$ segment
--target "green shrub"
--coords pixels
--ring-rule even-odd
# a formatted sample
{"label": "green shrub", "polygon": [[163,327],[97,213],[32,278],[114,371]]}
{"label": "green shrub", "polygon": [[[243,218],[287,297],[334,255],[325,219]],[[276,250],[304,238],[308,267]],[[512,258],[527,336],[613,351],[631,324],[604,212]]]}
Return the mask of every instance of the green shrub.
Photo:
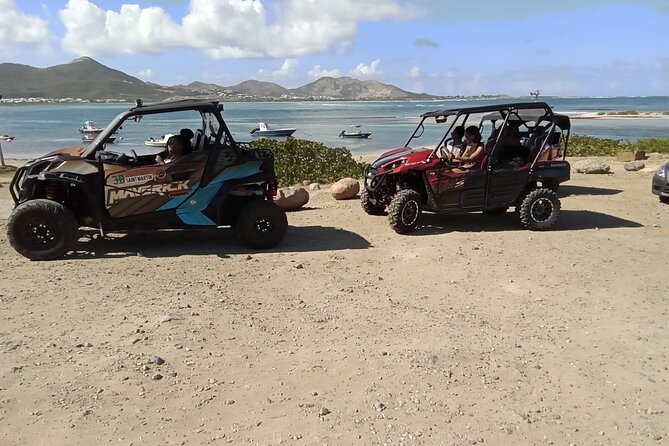
{"label": "green shrub", "polygon": [[618,151],[625,150],[632,150],[631,145],[628,141],[622,140],[617,140],[578,135],[573,135],[569,137],[568,155],[573,156],[579,156],[583,157],[590,156],[614,156]]}
{"label": "green shrub", "polygon": [[579,135],[572,135],[569,139],[568,155],[584,157],[589,156],[614,156],[620,151],[644,151],[648,153],[654,152],[669,153],[669,138],[654,138],[640,139],[633,143],[626,140],[616,140]]}
{"label": "green shrub", "polygon": [[641,150],[647,153],[655,152],[664,153],[669,153],[669,138],[647,138],[637,140],[633,145],[635,150]]}
{"label": "green shrub", "polygon": [[319,142],[290,138],[284,141],[262,138],[251,143],[252,147],[272,150],[275,157],[275,168],[280,185],[285,186],[296,184],[306,180],[323,183],[330,183],[345,177],[360,178],[362,175],[365,164],[355,160],[349,150],[345,148],[330,148]]}

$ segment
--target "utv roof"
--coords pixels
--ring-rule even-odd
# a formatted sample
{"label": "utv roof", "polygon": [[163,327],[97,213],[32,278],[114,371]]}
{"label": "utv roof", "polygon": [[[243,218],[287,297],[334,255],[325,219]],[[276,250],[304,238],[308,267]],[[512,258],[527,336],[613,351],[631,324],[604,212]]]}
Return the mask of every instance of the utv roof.
{"label": "utv roof", "polygon": [[[564,130],[570,128],[570,118],[566,115],[553,113],[551,108],[546,102],[523,102],[521,103],[510,103],[470,107],[466,107],[441,110],[425,113],[421,116],[422,118],[435,117],[445,117],[457,115],[487,113],[484,119],[488,120],[499,119],[503,118],[501,111],[519,111],[519,117],[526,119],[536,119],[542,117],[537,113],[532,113],[532,110],[542,109],[548,111],[554,118],[557,125]],[[528,111],[525,113],[521,112],[524,110]]]}
{"label": "utv roof", "polygon": [[160,112],[196,109],[200,110],[215,109],[219,107],[219,102],[210,100],[198,99],[187,99],[172,101],[168,101],[155,103],[145,104],[139,99],[136,101],[137,105],[129,110],[132,112],[159,113]]}

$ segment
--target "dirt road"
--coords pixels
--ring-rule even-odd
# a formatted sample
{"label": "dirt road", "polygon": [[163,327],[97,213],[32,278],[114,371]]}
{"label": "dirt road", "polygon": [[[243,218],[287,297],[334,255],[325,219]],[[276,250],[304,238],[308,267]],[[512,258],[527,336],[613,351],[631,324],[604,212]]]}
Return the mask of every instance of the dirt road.
{"label": "dirt road", "polygon": [[[307,209],[289,214],[290,231],[278,249],[254,253],[243,247],[230,230],[115,236],[113,240],[83,237],[77,252],[58,262],[30,262],[16,254],[6,240],[4,219],[0,232],[0,445],[174,444],[257,444],[261,445],[438,444],[663,444],[669,437],[669,348],[668,313],[669,209],[649,193],[652,170],[625,173],[620,163],[612,163],[614,175],[576,175],[560,189],[563,212],[554,230],[539,233],[521,229],[513,211],[499,217],[476,214],[452,217],[424,215],[422,227],[412,235],[398,236],[388,227],[387,218],[364,215],[357,200],[335,202],[325,189],[313,195]],[[0,210],[9,209],[5,185]]]}

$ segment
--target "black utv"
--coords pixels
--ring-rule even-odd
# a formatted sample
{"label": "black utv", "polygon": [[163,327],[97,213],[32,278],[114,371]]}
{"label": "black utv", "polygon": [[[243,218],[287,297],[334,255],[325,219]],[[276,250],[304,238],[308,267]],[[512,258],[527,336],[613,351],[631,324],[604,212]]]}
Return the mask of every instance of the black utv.
{"label": "black utv", "polygon": [[[10,191],[16,206],[9,218],[7,229],[10,243],[19,253],[32,260],[57,259],[75,248],[81,227],[97,228],[101,233],[141,230],[209,228],[228,225],[234,226],[242,240],[252,248],[271,248],[283,239],[287,229],[287,221],[284,211],[272,202],[278,188],[272,151],[253,149],[247,144],[236,142],[221,115],[224,106],[215,101],[187,100],[144,105],[138,100],[136,106],[118,115],[95,139],[87,148],[70,148],[56,151],[31,161],[17,170],[10,186]],[[166,149],[157,145],[151,134],[180,134],[184,155],[171,162],[159,164],[156,155]]]}

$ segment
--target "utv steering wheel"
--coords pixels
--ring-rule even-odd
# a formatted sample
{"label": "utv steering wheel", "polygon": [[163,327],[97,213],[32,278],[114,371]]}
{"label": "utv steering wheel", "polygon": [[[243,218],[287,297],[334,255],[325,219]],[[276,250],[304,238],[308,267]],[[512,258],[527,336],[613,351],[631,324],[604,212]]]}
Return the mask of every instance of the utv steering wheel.
{"label": "utv steering wheel", "polygon": [[130,152],[132,156],[131,161],[132,164],[139,165],[139,159],[137,154],[135,150],[131,148]]}

